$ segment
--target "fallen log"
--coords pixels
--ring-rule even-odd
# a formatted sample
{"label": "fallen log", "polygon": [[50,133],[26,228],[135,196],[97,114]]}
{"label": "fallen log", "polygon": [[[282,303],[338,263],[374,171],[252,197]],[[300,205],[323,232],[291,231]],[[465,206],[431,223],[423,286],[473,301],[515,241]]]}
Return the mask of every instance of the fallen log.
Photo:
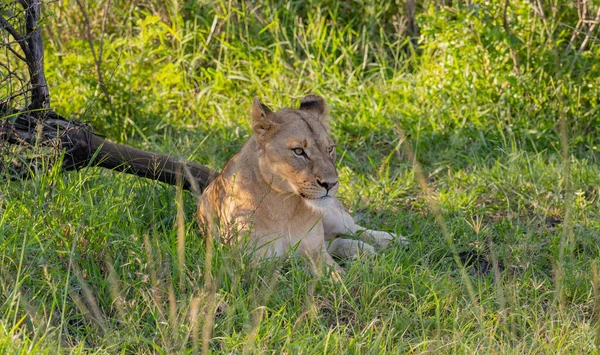
{"label": "fallen log", "polygon": [[208,184],[213,180],[217,173],[202,165],[187,161],[168,155],[155,153],[112,142],[92,132],[90,127],[78,121],[68,120],[52,111],[48,110],[39,115],[31,112],[22,112],[0,107],[0,117],[5,117],[0,123],[0,144],[5,143],[31,147],[36,146],[52,147],[59,152],[65,151],[62,166],[63,170],[75,170],[85,167],[101,167],[155,180],[172,185],[176,185],[181,181],[182,187],[187,190],[193,190],[201,193]]}

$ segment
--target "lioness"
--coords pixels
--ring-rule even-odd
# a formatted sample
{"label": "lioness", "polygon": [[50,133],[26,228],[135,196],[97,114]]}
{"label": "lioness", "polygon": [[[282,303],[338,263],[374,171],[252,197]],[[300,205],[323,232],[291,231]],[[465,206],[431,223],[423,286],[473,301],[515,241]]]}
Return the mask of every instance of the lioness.
{"label": "lioness", "polygon": [[[328,134],[329,126],[328,108],[323,98],[316,95],[308,95],[302,101],[298,109],[282,109],[274,113],[255,97],[251,112],[253,135],[237,154],[230,159],[219,176],[207,188],[200,199],[198,212],[201,224],[208,226],[208,233],[218,229],[220,237],[228,241],[246,239],[255,244],[256,250],[261,256],[282,256],[293,248],[309,258],[315,272],[319,261],[331,266],[338,272],[343,271],[332,257],[355,257],[361,252],[371,253],[375,250],[369,243],[381,248],[385,248],[395,235],[381,231],[373,231],[357,225],[335,197],[339,184],[335,163],[336,155],[335,144]],[[345,239],[341,235],[354,235],[356,239]]]}

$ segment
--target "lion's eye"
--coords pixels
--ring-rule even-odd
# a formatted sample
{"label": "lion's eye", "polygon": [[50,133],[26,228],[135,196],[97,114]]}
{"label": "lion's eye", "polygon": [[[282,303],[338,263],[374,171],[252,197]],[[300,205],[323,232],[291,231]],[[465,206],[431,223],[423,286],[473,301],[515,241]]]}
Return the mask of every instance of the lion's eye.
{"label": "lion's eye", "polygon": [[300,156],[305,156],[305,151],[301,148],[295,148],[293,149],[292,149],[295,155]]}

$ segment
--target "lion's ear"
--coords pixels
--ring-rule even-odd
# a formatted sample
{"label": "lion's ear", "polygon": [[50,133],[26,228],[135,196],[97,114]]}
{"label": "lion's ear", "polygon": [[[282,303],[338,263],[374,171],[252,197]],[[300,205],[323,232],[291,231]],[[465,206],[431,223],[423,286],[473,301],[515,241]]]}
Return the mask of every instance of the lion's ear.
{"label": "lion's ear", "polygon": [[314,94],[310,94],[304,97],[299,107],[300,110],[308,111],[312,113],[321,121],[329,132],[329,125],[328,106],[325,101],[321,96]]}
{"label": "lion's ear", "polygon": [[252,129],[256,137],[258,142],[262,142],[275,132],[278,128],[279,125],[271,121],[272,112],[267,106],[263,104],[259,101],[258,97],[255,97],[253,101],[251,114],[252,118]]}

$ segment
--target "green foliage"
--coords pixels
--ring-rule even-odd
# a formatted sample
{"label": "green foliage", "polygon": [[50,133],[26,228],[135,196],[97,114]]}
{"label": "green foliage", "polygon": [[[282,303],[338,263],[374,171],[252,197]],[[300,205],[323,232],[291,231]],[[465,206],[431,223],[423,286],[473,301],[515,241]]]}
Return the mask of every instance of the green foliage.
{"label": "green foliage", "polygon": [[[109,98],[101,90],[82,14],[73,0],[48,3],[46,65],[53,108],[64,116],[81,119],[114,140],[191,159],[219,169],[250,135],[247,108],[255,94],[275,109],[298,104],[299,98],[312,91],[323,95],[331,106],[342,186],[339,197],[364,225],[399,232],[412,240],[408,250],[396,245],[374,257],[344,262],[347,273],[341,286],[328,278],[313,279],[299,260],[251,265],[247,249],[215,243],[212,259],[195,223],[195,196],[187,195],[180,201],[172,188],[115,173],[88,169],[73,173],[42,169],[29,181],[12,180],[3,172],[0,193],[0,352],[188,353],[205,345],[214,353],[476,353],[592,353],[597,340],[600,173],[598,168],[600,73],[599,29],[580,23],[575,2],[560,1],[537,10],[531,1],[511,1],[504,16],[505,1],[417,1],[418,48],[414,48],[406,24],[405,1],[194,1],[112,0],[104,37],[101,32],[106,1],[85,1],[96,51],[103,42],[102,69]],[[420,162],[429,191],[422,190],[411,153]],[[185,236],[184,263],[180,264],[178,237]],[[567,161],[563,160],[561,136],[568,138]],[[177,205],[184,206],[185,223],[178,222]],[[595,15],[598,4],[588,0],[589,16]],[[559,120],[566,121],[567,132],[561,132]]]}

